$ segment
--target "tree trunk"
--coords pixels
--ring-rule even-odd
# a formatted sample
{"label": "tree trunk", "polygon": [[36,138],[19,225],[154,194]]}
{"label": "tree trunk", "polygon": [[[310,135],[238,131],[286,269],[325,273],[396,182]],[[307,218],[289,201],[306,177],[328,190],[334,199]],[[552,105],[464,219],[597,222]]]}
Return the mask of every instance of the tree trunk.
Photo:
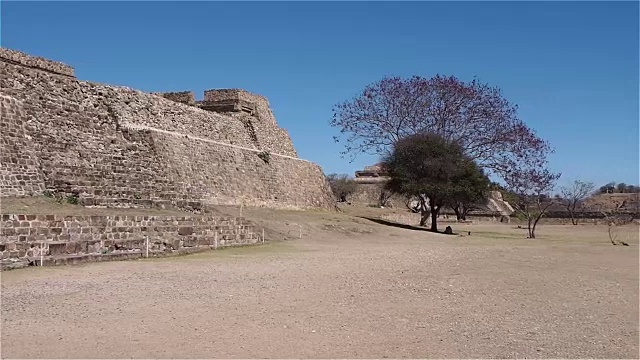
{"label": "tree trunk", "polygon": [[424,197],[420,196],[420,211],[421,215],[420,226],[425,226],[427,221],[429,217],[429,212],[427,209],[426,200]]}
{"label": "tree trunk", "polygon": [[535,230],[537,225],[539,221],[542,217],[544,214],[544,212],[541,212],[540,215],[538,215],[534,221],[533,226],[531,232],[531,238],[535,238]]}
{"label": "tree trunk", "polygon": [[425,226],[427,221],[429,217],[429,212],[425,210],[421,209],[421,215],[420,226]]}
{"label": "tree trunk", "polygon": [[461,214],[460,208],[457,204],[456,206],[453,206],[452,209],[454,212],[456,216],[456,220],[460,221],[460,220],[464,218],[464,216],[462,212]]}
{"label": "tree trunk", "polygon": [[576,217],[575,216],[575,211],[577,203],[575,201],[570,212],[571,217],[573,226],[578,224],[578,221]]}
{"label": "tree trunk", "polygon": [[535,224],[536,223],[532,224],[532,220],[534,220],[530,217],[528,217],[528,232],[530,240],[535,238]]}
{"label": "tree trunk", "polygon": [[438,206],[432,206],[431,209],[431,227],[430,231],[435,232],[437,232],[438,231],[437,226],[437,218],[439,211],[440,207]]}

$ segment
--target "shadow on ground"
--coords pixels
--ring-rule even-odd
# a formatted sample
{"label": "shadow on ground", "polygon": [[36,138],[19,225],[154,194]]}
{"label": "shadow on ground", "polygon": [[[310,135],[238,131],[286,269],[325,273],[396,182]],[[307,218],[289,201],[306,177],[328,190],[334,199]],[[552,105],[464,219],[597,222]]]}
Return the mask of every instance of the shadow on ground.
{"label": "shadow on ground", "polygon": [[389,226],[401,228],[411,230],[426,231],[430,232],[431,231],[427,228],[419,227],[411,225],[394,222],[382,219],[369,217],[360,216],[359,218],[365,219],[379,224]]}
{"label": "shadow on ground", "polygon": [[405,224],[390,221],[382,219],[369,217],[359,216],[359,218],[365,219],[379,224],[394,227],[406,229],[411,230],[424,231],[438,234],[449,235],[459,235],[456,233],[448,234],[442,231],[433,232],[428,228],[421,227]]}

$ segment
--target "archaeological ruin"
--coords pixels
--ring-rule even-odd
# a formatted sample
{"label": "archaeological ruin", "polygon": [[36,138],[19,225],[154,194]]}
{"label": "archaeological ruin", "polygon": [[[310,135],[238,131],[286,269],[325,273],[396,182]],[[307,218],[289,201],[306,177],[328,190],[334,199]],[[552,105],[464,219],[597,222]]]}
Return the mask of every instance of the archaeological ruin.
{"label": "archaeological ruin", "polygon": [[88,207],[125,208],[164,208],[170,206],[193,212],[193,216],[177,217],[78,217],[46,215],[2,214],[0,249],[3,258],[24,258],[35,247],[48,249],[45,255],[53,256],[52,250],[67,255],[97,253],[119,247],[113,244],[127,242],[129,250],[141,250],[141,241],[147,237],[160,238],[164,248],[177,248],[191,244],[213,245],[214,238],[231,243],[255,242],[257,237],[243,219],[210,218],[206,222],[196,216],[209,205],[247,205],[286,209],[334,209],[335,201],[320,165],[299,158],[288,132],[279,127],[267,98],[241,89],[215,89],[206,91],[202,101],[196,101],[193,92],[147,93],[134,89],[78,80],[72,66],[0,47],[0,197],[40,196],[47,194],[74,198],[75,203]]}
{"label": "archaeological ruin", "polygon": [[189,92],[152,94],[124,87],[112,86],[75,79],[73,67],[0,47],[0,82],[2,105],[2,161],[0,190],[3,196],[41,195],[44,189],[76,194],[81,204],[87,206],[160,206],[167,203],[198,203],[236,205],[244,201],[256,206],[299,209],[330,208],[334,201],[320,166],[298,157],[288,132],[279,127],[265,97],[237,89],[207,90],[203,101],[195,101],[195,95]]}
{"label": "archaeological ruin", "polygon": [[[384,185],[390,178],[383,165],[381,163],[370,166],[366,166],[364,169],[356,171],[354,179],[357,184],[355,192],[348,197],[348,201],[355,204],[370,206],[381,206],[384,201],[386,206],[399,207],[406,206],[407,199],[396,194],[384,194]],[[495,217],[503,221],[509,221],[509,217],[514,214],[514,209],[508,202],[503,199],[502,194],[498,191],[490,191],[485,202],[481,204],[477,204],[476,208],[470,214],[476,216]],[[448,209],[444,209],[443,213],[448,213]]]}

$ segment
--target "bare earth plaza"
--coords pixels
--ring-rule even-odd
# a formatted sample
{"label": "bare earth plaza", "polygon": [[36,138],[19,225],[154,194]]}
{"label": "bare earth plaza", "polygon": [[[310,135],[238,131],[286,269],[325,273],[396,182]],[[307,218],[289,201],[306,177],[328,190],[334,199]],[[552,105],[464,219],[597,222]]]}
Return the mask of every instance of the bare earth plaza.
{"label": "bare earth plaza", "polygon": [[[282,97],[234,87],[187,88],[168,82],[164,91],[148,91],[79,77],[77,68],[9,37],[11,46],[0,46],[0,357],[7,358],[568,358],[638,359],[639,355],[640,182],[637,177],[607,183],[571,175],[568,181],[554,157],[559,145],[520,118],[518,107],[492,82],[450,75],[378,76],[334,102],[331,119],[322,126],[334,128],[344,167],[317,160],[335,148],[315,149],[276,117],[288,104]],[[632,147],[620,163],[638,172],[638,154]],[[373,156],[349,166],[357,156]]]}

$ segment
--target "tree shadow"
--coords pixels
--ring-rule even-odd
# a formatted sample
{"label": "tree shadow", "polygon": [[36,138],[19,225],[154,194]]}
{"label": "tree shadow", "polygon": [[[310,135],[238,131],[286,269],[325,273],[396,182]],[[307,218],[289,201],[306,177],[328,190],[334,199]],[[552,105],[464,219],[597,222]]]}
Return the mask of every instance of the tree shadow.
{"label": "tree shadow", "polygon": [[457,235],[457,233],[450,234],[446,234],[442,231],[438,231],[436,232],[432,231],[428,228],[399,223],[382,219],[362,216],[359,216],[359,218],[365,219],[382,225],[400,228],[404,229],[411,230],[423,231],[433,233],[447,235]]}
{"label": "tree shadow", "polygon": [[394,222],[377,218],[374,218],[361,216],[359,217],[379,224],[389,226],[412,230],[425,231],[430,232],[432,231],[428,228],[421,227]]}

